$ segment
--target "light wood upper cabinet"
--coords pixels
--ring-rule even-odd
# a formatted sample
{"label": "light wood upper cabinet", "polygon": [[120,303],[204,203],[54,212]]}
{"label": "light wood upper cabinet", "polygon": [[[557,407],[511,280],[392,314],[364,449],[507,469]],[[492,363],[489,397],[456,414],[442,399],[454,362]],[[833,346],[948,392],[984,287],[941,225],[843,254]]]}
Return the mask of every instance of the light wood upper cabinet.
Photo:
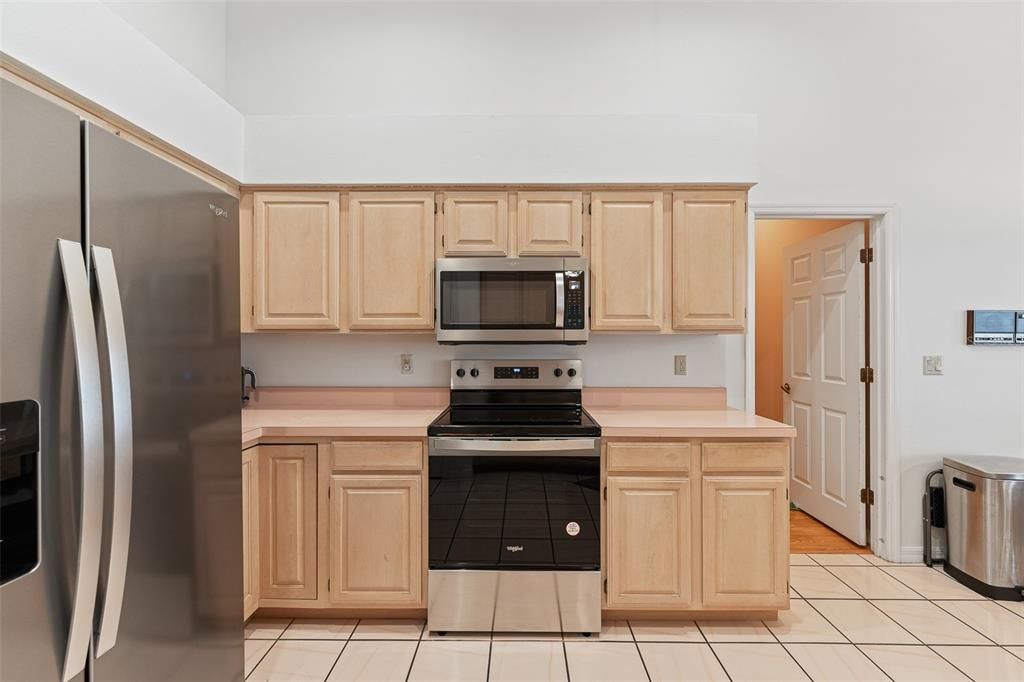
{"label": "light wood upper cabinet", "polygon": [[423,601],[422,530],[422,480],[420,476],[331,474],[329,486],[330,601],[337,606],[421,606]]}
{"label": "light wood upper cabinet", "polygon": [[[705,473],[703,477],[703,604],[709,608],[762,609],[786,608],[788,604],[789,529],[787,487],[788,478],[784,469],[777,475]],[[780,453],[784,458],[788,447],[783,443],[765,445],[735,444],[733,458],[751,458],[751,468],[774,467]],[[704,444],[705,457],[712,453],[724,460],[729,455],[730,443]]]}
{"label": "light wood upper cabinet", "polygon": [[533,191],[518,192],[516,217],[517,243],[518,256],[583,256],[583,197],[581,192]]}
{"label": "light wood upper cabinet", "polygon": [[591,303],[592,309],[591,330],[608,330],[660,331],[663,323],[663,287],[664,236],[663,195],[659,192],[596,192],[592,195],[591,242]]}
{"label": "light wood upper cabinet", "polygon": [[434,327],[432,294],[433,290],[434,246],[434,194],[430,192],[352,192],[349,196],[349,309],[351,329],[430,329]]}
{"label": "light wood upper cabinet", "polygon": [[268,329],[340,329],[340,212],[339,195],[335,192],[295,192],[267,193],[259,192],[253,196],[253,328],[259,330]]}
{"label": "light wood upper cabinet", "polygon": [[316,599],[317,595],[317,445],[260,445],[259,450],[260,585],[259,592],[261,599]]}
{"label": "light wood upper cabinet", "polygon": [[745,329],[747,253],[746,193],[742,191],[678,191],[673,194],[673,242],[672,246],[673,300],[673,329],[684,331],[710,331],[741,332]]}
{"label": "light wood upper cabinet", "polygon": [[607,480],[608,555],[607,576],[607,603],[609,607],[624,606],[655,608],[686,608],[693,602],[692,577],[692,558],[694,538],[690,479],[682,477],[660,477],[656,478],[611,476]]}
{"label": "light wood upper cabinet", "polygon": [[445,256],[509,256],[508,197],[507,192],[446,192],[444,196],[442,218],[442,251]]}
{"label": "light wood upper cabinet", "polygon": [[243,618],[248,619],[258,606],[259,598],[259,483],[258,471],[259,467],[258,446],[242,451],[242,521],[243,543]]}

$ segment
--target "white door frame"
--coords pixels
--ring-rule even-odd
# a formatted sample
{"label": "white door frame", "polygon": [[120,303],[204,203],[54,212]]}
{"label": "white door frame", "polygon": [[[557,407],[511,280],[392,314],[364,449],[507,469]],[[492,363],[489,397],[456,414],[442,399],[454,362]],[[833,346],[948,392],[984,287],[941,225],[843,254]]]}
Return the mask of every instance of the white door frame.
{"label": "white door frame", "polygon": [[751,204],[748,213],[748,302],[747,332],[745,336],[745,405],[747,411],[753,412],[755,403],[755,287],[756,220],[761,219],[843,219],[868,221],[870,240],[875,255],[870,282],[870,330],[871,364],[875,371],[875,382],[869,385],[871,401],[870,466],[869,488],[875,492],[875,504],[870,508],[871,548],[879,557],[896,562],[918,558],[901,556],[901,517],[900,443],[897,431],[899,412],[897,385],[898,335],[899,329],[898,296],[900,287],[899,270],[898,212],[895,205],[797,205]]}

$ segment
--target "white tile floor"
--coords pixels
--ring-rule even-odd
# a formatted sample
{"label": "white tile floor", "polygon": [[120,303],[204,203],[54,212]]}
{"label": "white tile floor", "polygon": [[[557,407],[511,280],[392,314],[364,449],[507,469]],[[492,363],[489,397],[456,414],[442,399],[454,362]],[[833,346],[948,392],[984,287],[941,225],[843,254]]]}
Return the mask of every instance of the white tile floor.
{"label": "white tile floor", "polygon": [[246,676],[251,681],[369,682],[548,681],[596,682],[740,680],[1024,680],[1024,609],[1020,603],[993,602],[959,585],[937,568],[890,564],[869,555],[793,555],[792,609],[770,622],[614,621],[605,623],[600,636],[486,634],[441,636],[426,632],[423,621],[268,619],[250,621],[246,628]]}

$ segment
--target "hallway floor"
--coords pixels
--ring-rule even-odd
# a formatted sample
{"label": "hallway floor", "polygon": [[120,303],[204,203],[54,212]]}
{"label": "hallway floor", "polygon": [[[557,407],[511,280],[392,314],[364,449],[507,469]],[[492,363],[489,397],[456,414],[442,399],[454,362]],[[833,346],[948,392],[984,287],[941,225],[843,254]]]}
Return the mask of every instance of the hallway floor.
{"label": "hallway floor", "polygon": [[599,636],[585,638],[578,634],[514,635],[499,633],[455,634],[445,637],[424,631],[424,621],[255,619],[246,626],[246,671],[249,681],[472,681],[651,682],[693,680],[1024,680],[1024,602],[992,602],[952,580],[939,568],[886,562],[870,554],[791,554],[792,609],[770,622],[608,621]]}
{"label": "hallway floor", "polygon": [[872,554],[871,549],[867,547],[860,547],[832,529],[801,510],[790,510],[790,550],[794,553],[841,553]]}

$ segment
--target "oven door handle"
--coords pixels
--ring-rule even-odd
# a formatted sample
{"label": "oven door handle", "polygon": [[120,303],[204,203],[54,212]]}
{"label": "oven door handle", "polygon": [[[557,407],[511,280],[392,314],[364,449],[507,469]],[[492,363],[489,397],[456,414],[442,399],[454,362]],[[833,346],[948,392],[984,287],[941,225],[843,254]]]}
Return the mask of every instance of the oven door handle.
{"label": "oven door handle", "polygon": [[555,291],[556,305],[555,328],[560,329],[564,328],[565,320],[565,287],[564,282],[565,276],[563,272],[555,272]]}
{"label": "oven door handle", "polygon": [[530,439],[512,440],[432,437],[429,441],[430,454],[435,455],[444,454],[448,456],[501,455],[533,454],[540,452],[550,452],[568,456],[595,456],[598,446],[597,438],[531,440]]}

